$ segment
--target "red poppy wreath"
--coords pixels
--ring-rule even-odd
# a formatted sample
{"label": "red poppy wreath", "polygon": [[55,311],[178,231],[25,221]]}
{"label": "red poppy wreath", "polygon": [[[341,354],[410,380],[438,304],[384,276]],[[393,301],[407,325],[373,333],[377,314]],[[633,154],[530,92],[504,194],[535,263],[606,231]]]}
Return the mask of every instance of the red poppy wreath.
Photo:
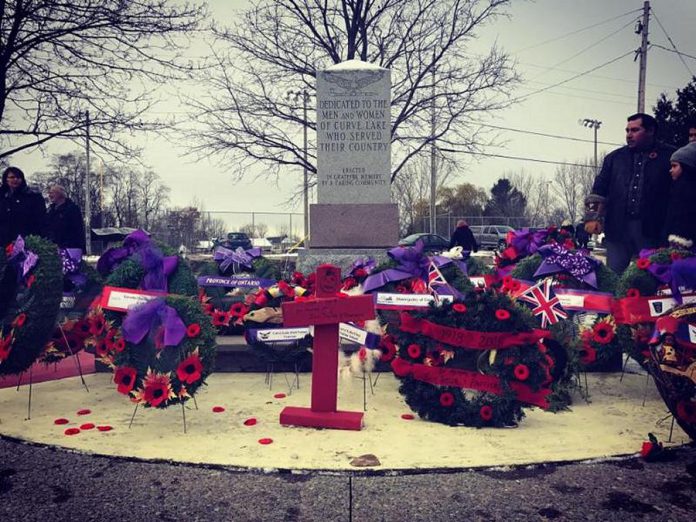
{"label": "red poppy wreath", "polygon": [[549,331],[534,328],[535,321],[527,309],[515,304],[503,291],[477,289],[466,293],[462,300],[431,307],[424,312],[401,312],[399,328],[394,329],[394,335],[383,338],[383,360],[390,360],[395,374],[401,380],[400,391],[408,405],[424,419],[451,425],[486,427],[514,426],[524,415],[523,408],[529,406],[560,409],[559,401],[568,399],[568,392],[560,388],[565,387],[568,356],[563,347],[552,339]]}
{"label": "red poppy wreath", "polygon": [[110,363],[114,370],[114,383],[117,391],[130,397],[133,402],[149,407],[163,408],[191,399],[213,370],[215,355],[215,331],[209,319],[194,299],[177,296],[171,296],[151,301],[128,312],[120,328],[115,328],[95,311],[90,319],[93,333],[91,341],[96,344],[96,351],[102,361]]}

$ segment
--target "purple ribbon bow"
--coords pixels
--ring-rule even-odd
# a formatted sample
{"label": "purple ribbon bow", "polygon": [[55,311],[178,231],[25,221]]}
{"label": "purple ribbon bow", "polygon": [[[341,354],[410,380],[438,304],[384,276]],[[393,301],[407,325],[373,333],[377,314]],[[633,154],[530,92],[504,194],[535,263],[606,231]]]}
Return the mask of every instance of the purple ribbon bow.
{"label": "purple ribbon bow", "polygon": [[348,272],[348,276],[354,276],[356,271],[361,269],[365,271],[369,275],[376,267],[376,263],[373,257],[367,257],[363,258],[361,257],[355,260],[352,264]]}
{"label": "purple ribbon bow", "polygon": [[576,279],[585,283],[594,288],[597,288],[596,268],[599,264],[599,261],[578,251],[572,252],[559,244],[553,243],[539,248],[538,252],[543,258],[542,263],[534,274],[535,278],[550,274],[561,272],[566,272]]}
{"label": "purple ribbon bow", "polygon": [[186,333],[186,326],[177,313],[175,309],[167,305],[163,298],[156,298],[128,311],[122,325],[123,336],[126,341],[136,344],[140,343],[150,332],[154,333],[161,324],[163,328],[163,346],[177,346],[182,340]]}
{"label": "purple ribbon bow", "polygon": [[12,252],[7,261],[19,267],[17,276],[19,281],[25,279],[29,273],[36,265],[39,259],[38,255],[31,251],[25,248],[25,241],[20,234],[16,239],[13,245]]}
{"label": "purple ribbon bow", "polygon": [[99,259],[97,263],[97,270],[102,276],[106,276],[110,273],[120,264],[136,252],[142,246],[150,243],[150,237],[142,230],[137,230],[126,236],[121,247],[113,247],[106,250]]}
{"label": "purple ribbon bow", "polygon": [[252,263],[255,258],[261,257],[261,248],[256,247],[246,250],[241,247],[237,247],[234,251],[222,246],[218,246],[215,251],[213,257],[215,261],[219,264],[219,268],[222,273],[226,272],[229,267],[233,266],[233,273],[237,273],[243,267],[250,269],[254,268]]}
{"label": "purple ribbon bow", "polygon": [[414,247],[396,247],[388,251],[388,255],[399,264],[396,268],[387,269],[381,272],[368,276],[363,284],[364,293],[374,290],[383,286],[389,282],[402,280],[414,277],[419,277],[427,281],[429,263],[429,259],[424,253],[424,243],[419,240]]}
{"label": "purple ribbon bow", "polygon": [[548,230],[540,230],[532,232],[527,228],[513,231],[510,243],[511,245],[519,255],[525,257],[530,256],[537,252],[544,244],[548,234]]}

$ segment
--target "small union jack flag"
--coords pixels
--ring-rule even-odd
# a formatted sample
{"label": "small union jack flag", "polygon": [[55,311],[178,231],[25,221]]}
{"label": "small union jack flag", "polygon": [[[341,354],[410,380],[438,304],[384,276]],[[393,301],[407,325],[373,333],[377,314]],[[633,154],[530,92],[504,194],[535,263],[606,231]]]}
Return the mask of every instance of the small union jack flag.
{"label": "small union jack flag", "polygon": [[456,298],[462,298],[462,294],[456,289],[449,284],[437,266],[431,259],[428,272],[428,283],[427,288],[435,298],[436,302],[439,302],[439,293],[437,289],[440,288],[443,295],[450,295]]}
{"label": "small union jack flag", "polygon": [[551,279],[547,278],[528,289],[517,297],[517,300],[521,301],[531,308],[533,315],[537,316],[541,315],[541,327],[545,328],[550,324],[554,324],[563,319],[568,318],[568,314],[562,309],[559,299],[554,293],[551,284]]}

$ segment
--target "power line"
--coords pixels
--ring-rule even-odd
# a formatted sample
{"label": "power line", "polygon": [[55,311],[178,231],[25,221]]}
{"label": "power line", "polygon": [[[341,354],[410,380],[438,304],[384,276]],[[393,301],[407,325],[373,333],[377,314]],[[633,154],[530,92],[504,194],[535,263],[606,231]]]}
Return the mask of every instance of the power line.
{"label": "power line", "polygon": [[637,12],[642,11],[642,9],[635,9],[625,13],[585,27],[576,30],[547,40],[537,44],[532,45],[517,51],[517,53],[524,52],[528,50],[536,48],[568,37],[604,24]]}
{"label": "power line", "polygon": [[635,52],[632,50],[611,60],[581,73],[575,75],[562,81],[547,87],[534,91],[531,93],[511,100],[511,103],[514,102],[526,99],[532,96],[546,91],[552,88],[557,87],[593,72],[626,57],[627,56],[632,54]]}
{"label": "power line", "polygon": [[[586,143],[594,143],[594,140],[578,138],[568,136],[564,136],[533,131],[513,128],[498,126],[490,124],[480,124],[481,126],[493,128],[501,130],[546,137]],[[615,146],[621,146],[624,144],[598,141],[597,143],[599,144]]]}
{"label": "power line", "polygon": [[567,162],[563,162],[533,158],[486,153],[444,148],[439,148],[440,151],[445,152],[449,152],[465,154],[476,156],[490,157],[515,160],[558,165],[583,167],[590,168],[595,168],[592,166],[587,164],[583,164]]}
{"label": "power line", "polygon": [[658,44],[651,44],[651,46],[656,47],[662,49],[666,51],[675,53],[681,56],[683,56],[696,60],[696,56],[695,56],[685,53],[671,49],[665,47]]}
{"label": "power line", "polygon": [[653,16],[662,30],[666,37],[669,42],[673,48],[674,52],[676,52],[680,59],[683,64],[692,77],[694,74],[689,67],[685,61],[682,55],[677,48],[674,42],[667,32],[663,25],[661,23],[654,10],[652,10]]}
{"label": "power line", "polygon": [[612,32],[604,37],[600,39],[595,41],[571,56],[553,65],[546,69],[542,75],[557,68],[557,67],[566,63],[579,56],[594,47],[605,41],[623,30],[634,23],[633,18],[629,22],[623,25],[618,29]]}

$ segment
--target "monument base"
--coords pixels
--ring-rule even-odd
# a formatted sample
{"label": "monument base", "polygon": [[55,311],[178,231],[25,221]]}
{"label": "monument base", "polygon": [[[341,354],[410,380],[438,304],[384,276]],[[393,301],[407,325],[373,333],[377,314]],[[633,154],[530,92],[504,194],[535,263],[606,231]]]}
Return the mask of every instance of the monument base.
{"label": "monument base", "polygon": [[311,204],[310,209],[310,248],[349,248],[354,247],[377,248],[390,248],[396,245],[399,235],[398,205],[390,203],[378,203],[364,204],[353,203],[349,204]]}
{"label": "monument base", "polygon": [[362,429],[364,413],[360,412],[339,411],[329,412],[320,412],[314,411],[309,408],[299,407],[285,407],[280,414],[280,424],[286,426],[290,425],[295,426],[335,429],[354,430],[358,431]]}
{"label": "monument base", "polygon": [[341,268],[342,273],[347,274],[353,262],[360,257],[372,257],[378,265],[383,262],[389,259],[387,252],[388,248],[392,248],[397,245],[393,245],[387,248],[360,248],[360,247],[340,249],[333,248],[311,248],[309,251],[305,250],[300,250],[297,258],[297,270],[307,274],[315,271],[316,267],[322,264],[328,263],[337,266]]}

